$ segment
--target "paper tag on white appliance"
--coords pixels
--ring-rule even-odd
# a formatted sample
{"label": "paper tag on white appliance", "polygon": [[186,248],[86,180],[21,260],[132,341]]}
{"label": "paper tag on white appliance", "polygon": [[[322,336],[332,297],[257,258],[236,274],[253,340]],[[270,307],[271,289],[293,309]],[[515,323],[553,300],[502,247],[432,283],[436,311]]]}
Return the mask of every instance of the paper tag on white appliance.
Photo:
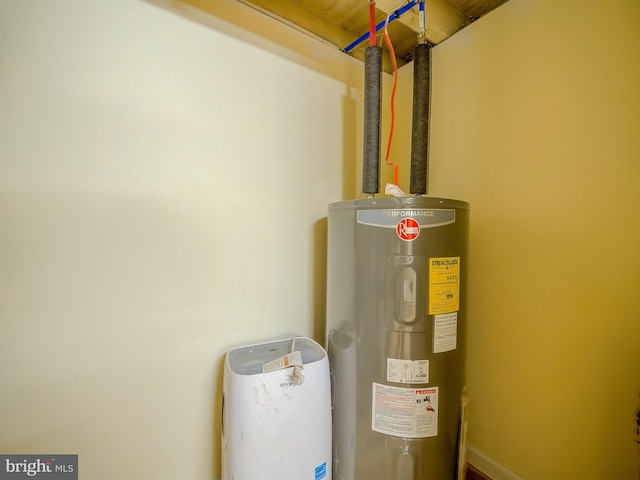
{"label": "paper tag on white appliance", "polygon": [[268,373],[286,368],[293,366],[302,366],[303,364],[301,355],[300,351],[294,351],[275,360],[263,364],[262,369],[262,373]]}

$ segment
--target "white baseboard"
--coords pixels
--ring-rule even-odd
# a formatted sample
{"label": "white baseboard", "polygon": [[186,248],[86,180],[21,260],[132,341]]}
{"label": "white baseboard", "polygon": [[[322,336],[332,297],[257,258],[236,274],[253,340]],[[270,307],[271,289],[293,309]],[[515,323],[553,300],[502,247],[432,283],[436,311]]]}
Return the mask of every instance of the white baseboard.
{"label": "white baseboard", "polygon": [[471,445],[468,445],[467,450],[467,461],[479,470],[488,476],[493,480],[526,480],[508,468],[489,457]]}

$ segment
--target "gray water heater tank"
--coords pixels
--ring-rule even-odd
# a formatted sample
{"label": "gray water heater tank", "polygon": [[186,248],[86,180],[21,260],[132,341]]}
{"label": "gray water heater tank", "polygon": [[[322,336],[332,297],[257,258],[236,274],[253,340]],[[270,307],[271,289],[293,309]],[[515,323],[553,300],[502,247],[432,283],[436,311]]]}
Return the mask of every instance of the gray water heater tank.
{"label": "gray water heater tank", "polygon": [[463,409],[465,390],[466,297],[469,206],[467,202],[427,197],[371,198],[340,202],[330,205],[328,215],[327,345],[333,384],[333,480],[455,480],[462,462],[464,432]]}

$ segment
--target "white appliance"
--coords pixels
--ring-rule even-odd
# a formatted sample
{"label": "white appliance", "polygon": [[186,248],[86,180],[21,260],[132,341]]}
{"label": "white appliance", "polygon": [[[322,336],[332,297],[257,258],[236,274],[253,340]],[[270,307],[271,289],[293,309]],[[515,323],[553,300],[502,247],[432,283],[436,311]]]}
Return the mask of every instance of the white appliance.
{"label": "white appliance", "polygon": [[330,379],[328,359],[323,347],[307,337],[296,337],[232,349],[226,355],[223,380],[222,447],[222,480],[331,480],[331,449],[332,433]]}

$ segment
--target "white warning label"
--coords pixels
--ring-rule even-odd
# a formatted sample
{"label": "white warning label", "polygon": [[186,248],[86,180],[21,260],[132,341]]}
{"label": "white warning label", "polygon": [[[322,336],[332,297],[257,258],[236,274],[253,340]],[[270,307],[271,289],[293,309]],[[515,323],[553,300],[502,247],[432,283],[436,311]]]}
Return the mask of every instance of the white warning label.
{"label": "white warning label", "polygon": [[434,353],[439,353],[454,350],[457,348],[457,312],[452,312],[454,313],[435,315],[434,318],[434,335],[433,339],[434,343],[433,348]]}
{"label": "white warning label", "polygon": [[407,388],[393,387],[373,382],[372,415],[372,430],[385,434],[409,438],[421,438],[437,436],[438,432],[438,387],[418,388]]}
{"label": "white warning label", "polygon": [[429,360],[407,360],[387,358],[387,381],[397,383],[402,383],[425,384],[429,383]]}

